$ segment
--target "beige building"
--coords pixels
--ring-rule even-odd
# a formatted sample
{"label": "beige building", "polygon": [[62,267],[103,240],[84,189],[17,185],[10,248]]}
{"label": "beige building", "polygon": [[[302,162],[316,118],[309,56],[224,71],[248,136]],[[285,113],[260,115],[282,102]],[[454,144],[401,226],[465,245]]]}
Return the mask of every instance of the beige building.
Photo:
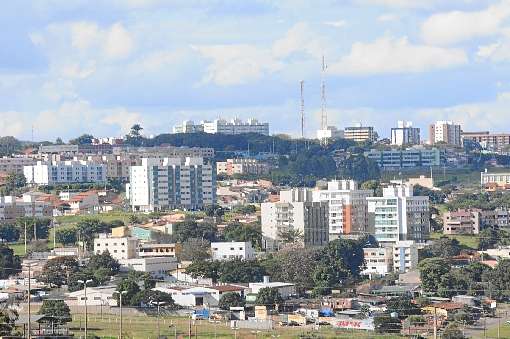
{"label": "beige building", "polygon": [[510,189],[510,172],[494,173],[490,173],[486,170],[483,172],[481,172],[481,187],[490,190],[503,190]]}
{"label": "beige building", "polygon": [[9,173],[23,174],[24,166],[30,166],[35,164],[35,160],[31,158],[21,157],[0,157],[0,172]]}
{"label": "beige building", "polygon": [[359,123],[357,126],[351,127],[346,127],[344,131],[344,138],[350,140],[358,142],[371,141],[377,141],[377,133],[375,132],[373,127],[369,126],[363,126]]}
{"label": "beige building", "polygon": [[138,239],[131,237],[115,237],[109,234],[99,234],[98,238],[94,239],[94,253],[99,254],[108,251],[111,256],[117,260],[137,258],[138,252],[139,243]]}
{"label": "beige building", "polygon": [[250,159],[241,158],[237,159],[228,159],[223,162],[216,162],[217,172],[218,175],[223,174],[229,176],[237,174],[252,174],[254,175],[265,174],[269,172],[269,168],[268,164],[261,163],[255,159]]}
{"label": "beige building", "polygon": [[362,272],[363,275],[368,275],[371,277],[384,276],[389,273],[393,271],[393,249],[390,247],[380,247],[376,248],[363,248],[366,268]]}
{"label": "beige building", "polygon": [[139,251],[139,257],[177,257],[180,253],[182,249],[182,245],[177,243],[159,244],[154,244],[147,243],[143,244],[140,244]]}
{"label": "beige building", "polygon": [[460,209],[456,211],[449,211],[443,214],[443,233],[448,235],[471,234],[479,234],[480,230],[481,218],[481,210],[477,209]]}
{"label": "beige building", "polygon": [[313,192],[313,200],[317,202],[323,202],[328,203],[329,207],[329,236],[330,240],[338,238],[343,234],[359,234],[368,232],[369,223],[368,214],[368,204],[366,198],[373,195],[371,190],[363,190],[359,189],[358,182],[351,180],[334,180],[327,183],[327,190],[317,190]]}
{"label": "beige building", "polygon": [[270,250],[276,250],[282,243],[282,235],[292,232],[297,236],[295,241],[305,246],[322,246],[327,244],[329,240],[328,202],[314,202],[311,189],[300,188],[280,192],[280,198],[279,202],[273,203],[261,203],[261,218],[263,242],[263,247]]}
{"label": "beige building", "polygon": [[457,146],[462,146],[461,133],[461,126],[450,121],[438,121],[429,127],[429,143],[431,144],[444,143],[448,145]]}
{"label": "beige building", "polygon": [[17,198],[13,196],[6,196],[0,197],[0,223],[14,222],[18,218],[23,217],[50,218],[53,214],[53,208],[51,204],[47,202],[37,200],[36,195],[24,194],[22,198]]}

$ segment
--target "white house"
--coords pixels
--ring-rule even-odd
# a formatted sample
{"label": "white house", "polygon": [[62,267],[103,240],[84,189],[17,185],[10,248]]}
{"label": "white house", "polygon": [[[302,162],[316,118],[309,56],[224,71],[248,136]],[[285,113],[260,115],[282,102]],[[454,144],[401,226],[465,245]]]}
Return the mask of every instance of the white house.
{"label": "white house", "polygon": [[162,278],[168,276],[169,272],[177,268],[177,261],[175,257],[170,257],[149,257],[137,258],[123,259],[119,260],[121,267],[121,271],[128,271],[131,269],[137,271],[151,274],[154,277],[158,277]]}
{"label": "white house", "polygon": [[[115,297],[113,294],[116,290],[117,286],[100,286],[96,287],[87,287],[87,306],[117,306],[117,302]],[[84,289],[68,293],[66,301],[69,305],[77,305],[81,306],[85,304],[85,293]]]}
{"label": "white house", "polygon": [[214,286],[205,287],[199,286],[177,286],[157,287],[152,290],[164,292],[170,294],[176,304],[185,307],[195,307],[199,306],[212,307],[217,307],[222,294],[230,292],[237,293],[243,296],[245,288],[240,286],[226,285],[216,285]]}
{"label": "white house", "polygon": [[108,251],[111,256],[117,260],[122,260],[127,259],[136,258],[138,249],[139,240],[135,238],[131,237],[115,237],[108,234],[99,234],[99,236],[94,239],[94,254],[100,254],[106,251]]}
{"label": "white house", "polygon": [[211,254],[213,260],[224,260],[235,259],[250,260],[255,258],[255,251],[252,246],[250,242],[212,242],[211,245]]}
{"label": "white house", "polygon": [[26,178],[28,184],[43,185],[51,185],[75,183],[104,183],[106,180],[106,169],[104,164],[97,163],[81,160],[77,161],[67,161],[45,162],[39,161],[33,165],[24,166],[23,172]]}
{"label": "white house", "polygon": [[284,299],[288,299],[291,296],[296,294],[295,284],[290,283],[278,282],[270,282],[268,276],[265,276],[263,282],[249,283],[249,287],[251,291],[251,293],[258,294],[259,291],[264,288],[273,288],[277,290]]}
{"label": "white house", "polygon": [[370,277],[377,276],[384,276],[392,271],[393,263],[393,252],[391,247],[381,247],[377,248],[364,248],[364,256],[366,268],[362,272],[363,275],[369,275]]}

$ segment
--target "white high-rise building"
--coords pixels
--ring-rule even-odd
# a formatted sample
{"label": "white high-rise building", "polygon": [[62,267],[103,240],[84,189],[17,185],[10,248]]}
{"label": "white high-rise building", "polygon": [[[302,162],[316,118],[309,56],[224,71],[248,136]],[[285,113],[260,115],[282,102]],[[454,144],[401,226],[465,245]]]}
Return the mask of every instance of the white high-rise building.
{"label": "white high-rise building", "polygon": [[391,144],[400,146],[407,145],[416,145],[420,144],[420,129],[412,126],[412,122],[406,121],[398,121],[396,128],[391,128]]}
{"label": "white high-rise building", "polygon": [[451,121],[438,121],[434,124],[430,125],[429,132],[429,140],[430,144],[443,143],[450,145],[458,146],[462,146],[462,141],[461,136],[462,132],[461,125],[456,124]]}
{"label": "white high-rise building", "polygon": [[307,246],[323,246],[329,241],[328,212],[328,202],[314,202],[311,189],[300,188],[280,192],[280,201],[275,203],[261,203],[261,218],[263,241],[263,247],[270,250],[276,250],[283,239],[280,235],[292,232],[298,236],[297,242]]}
{"label": "white high-rise building", "polygon": [[202,158],[143,158],[140,166],[132,166],[130,170],[130,183],[126,185],[126,194],[134,211],[144,211],[167,210],[177,208],[192,210],[202,209],[206,206],[215,204],[216,198],[215,170],[212,165],[204,162]]}
{"label": "white high-rise building", "polygon": [[222,134],[233,135],[249,133],[254,133],[266,135],[269,135],[269,123],[262,123],[255,119],[249,119],[245,122],[237,118],[228,121],[223,119],[218,119],[211,121],[202,121],[200,124],[196,125],[191,121],[185,121],[173,127],[173,133],[190,133],[203,132],[213,134]]}
{"label": "white high-rise building", "polygon": [[393,246],[393,267],[394,271],[403,273],[418,268],[419,252],[418,254],[419,249],[423,248],[423,245],[418,244],[414,241],[397,241]]}
{"label": "white high-rise building", "polygon": [[88,161],[80,160],[78,161],[64,161],[46,162],[38,161],[36,164],[28,166],[24,166],[24,173],[28,184],[45,185],[52,185],[78,183],[104,183],[106,180],[106,165]]}
{"label": "white high-rise building", "polygon": [[383,188],[383,197],[367,197],[370,228],[373,228],[375,237],[380,244],[385,244],[392,245],[399,241],[408,240],[414,240],[417,242],[424,242],[428,237],[430,226],[429,198],[425,196],[413,196],[413,185],[408,185],[401,182],[393,181],[390,186]]}
{"label": "white high-rise building", "polygon": [[329,236],[330,240],[338,238],[343,234],[363,234],[368,232],[368,204],[366,198],[372,196],[372,190],[360,190],[356,181],[350,180],[336,180],[328,182],[327,190],[318,190],[313,192],[313,201],[326,202],[329,204]]}

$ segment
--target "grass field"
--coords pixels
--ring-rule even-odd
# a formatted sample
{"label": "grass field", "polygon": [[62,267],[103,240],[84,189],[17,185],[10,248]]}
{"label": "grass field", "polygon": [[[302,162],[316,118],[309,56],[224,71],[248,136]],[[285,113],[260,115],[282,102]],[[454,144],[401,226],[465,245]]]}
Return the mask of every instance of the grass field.
{"label": "grass field", "polygon": [[430,234],[430,238],[433,239],[438,239],[443,236],[446,237],[458,240],[461,245],[472,249],[478,249],[479,239],[477,236],[473,235],[444,235],[443,233],[439,232],[434,232]]}
{"label": "grass field", "polygon": [[56,218],[57,222],[61,225],[69,225],[78,223],[80,221],[90,219],[98,219],[105,222],[110,222],[114,220],[120,220],[127,224],[129,222],[129,218],[134,214],[130,212],[118,211],[114,212],[88,215],[77,215],[61,216]]}
{"label": "grass field", "polygon": [[[289,327],[278,327],[270,331],[264,331],[242,330],[235,331],[230,328],[230,324],[225,322],[212,323],[206,320],[192,322],[191,329],[191,337],[202,338],[280,338],[284,339],[297,338],[350,338],[355,337],[360,338],[381,339],[402,338],[401,336],[389,335],[377,335],[373,333],[358,331],[339,331],[335,330],[330,327],[323,327],[318,331],[311,328]],[[148,316],[128,317],[123,317],[123,338],[157,338],[157,318]],[[114,316],[106,316],[101,320],[99,315],[89,316],[89,336],[93,334],[102,338],[117,338],[119,331],[119,324],[118,319]],[[178,338],[188,338],[190,319],[171,317],[160,317],[160,334],[174,339],[176,329]],[[80,314],[75,316],[70,326],[76,337],[83,335],[84,320],[84,316]]]}

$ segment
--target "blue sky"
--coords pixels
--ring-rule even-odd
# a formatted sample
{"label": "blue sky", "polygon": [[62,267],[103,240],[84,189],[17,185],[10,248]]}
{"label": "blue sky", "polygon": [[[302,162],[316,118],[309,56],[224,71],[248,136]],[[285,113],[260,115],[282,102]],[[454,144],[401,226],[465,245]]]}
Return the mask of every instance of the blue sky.
{"label": "blue sky", "polygon": [[386,136],[399,119],[412,120],[426,136],[426,125],[435,120],[450,119],[463,124],[465,130],[510,131],[510,0],[283,0],[279,1],[199,0],[36,0],[6,1],[0,14],[3,25],[0,36],[0,135],[10,135],[29,140],[33,124],[35,140],[68,139],[85,132],[100,136],[123,135],[133,123],[141,123],[147,134],[169,132],[173,124],[186,119],[195,120],[238,117],[245,118],[254,117],[271,123],[271,132],[297,135],[299,131],[299,80],[305,80],[306,135],[313,136],[319,124],[321,55],[326,57],[327,108],[330,124],[341,128],[357,122],[375,126],[381,136]]}

